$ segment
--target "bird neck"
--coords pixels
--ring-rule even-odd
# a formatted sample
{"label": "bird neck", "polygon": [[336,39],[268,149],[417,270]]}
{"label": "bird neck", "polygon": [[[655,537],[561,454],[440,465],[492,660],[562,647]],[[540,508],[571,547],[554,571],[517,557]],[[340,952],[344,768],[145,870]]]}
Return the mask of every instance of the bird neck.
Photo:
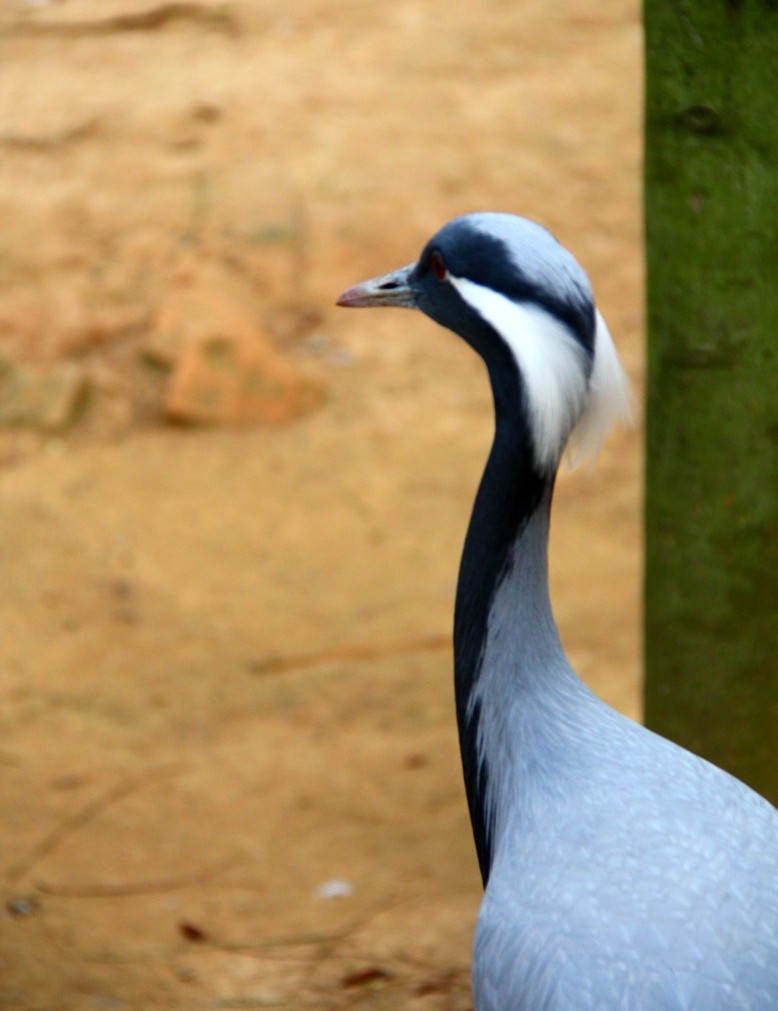
{"label": "bird neck", "polygon": [[[488,461],[478,490],[463,549],[456,598],[454,637],[456,706],[464,777],[474,836],[483,880],[487,881],[492,858],[495,822],[493,804],[496,781],[502,774],[500,763],[515,765],[510,751],[515,735],[504,725],[514,703],[543,688],[541,682],[560,663],[565,663],[549,600],[547,554],[550,509],[555,473],[541,474],[535,465],[528,420],[521,406],[520,380],[516,374],[514,387],[492,377],[496,416],[495,435]],[[499,756],[487,742],[494,736],[502,742]]]}

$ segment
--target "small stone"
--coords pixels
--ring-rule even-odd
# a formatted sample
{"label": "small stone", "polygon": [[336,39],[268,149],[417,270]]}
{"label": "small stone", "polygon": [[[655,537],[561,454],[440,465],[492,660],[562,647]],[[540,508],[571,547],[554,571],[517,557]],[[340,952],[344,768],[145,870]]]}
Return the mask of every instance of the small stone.
{"label": "small stone", "polygon": [[0,424],[15,425],[33,427],[48,433],[60,432],[67,427],[76,419],[88,393],[88,379],[84,369],[75,363],[65,362],[44,371],[17,365],[12,365],[0,371]]}
{"label": "small stone", "polygon": [[199,926],[189,921],[182,921],[178,923],[178,931],[183,938],[193,943],[201,943],[207,940],[207,934],[205,930]]}
{"label": "small stone", "polygon": [[326,899],[334,899],[350,897],[354,893],[354,888],[350,881],[340,879],[332,879],[319,886],[316,893],[319,898]]}
{"label": "small stone", "polygon": [[38,912],[39,908],[38,900],[33,896],[19,896],[9,899],[6,905],[7,912],[12,916],[18,918],[31,916]]}
{"label": "small stone", "polygon": [[218,105],[208,102],[199,102],[192,106],[191,111],[191,118],[202,123],[211,124],[220,120],[223,115],[223,111]]}

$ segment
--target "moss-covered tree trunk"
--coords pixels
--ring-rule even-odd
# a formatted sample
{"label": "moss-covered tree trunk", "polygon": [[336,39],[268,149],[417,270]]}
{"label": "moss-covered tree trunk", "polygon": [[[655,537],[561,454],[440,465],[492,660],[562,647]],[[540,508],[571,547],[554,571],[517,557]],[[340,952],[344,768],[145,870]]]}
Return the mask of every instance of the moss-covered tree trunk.
{"label": "moss-covered tree trunk", "polygon": [[778,802],[778,0],[645,0],[646,60],[646,160],[645,193],[648,288],[649,368],[648,372],[645,602],[646,720],[649,726],[727,769]]}

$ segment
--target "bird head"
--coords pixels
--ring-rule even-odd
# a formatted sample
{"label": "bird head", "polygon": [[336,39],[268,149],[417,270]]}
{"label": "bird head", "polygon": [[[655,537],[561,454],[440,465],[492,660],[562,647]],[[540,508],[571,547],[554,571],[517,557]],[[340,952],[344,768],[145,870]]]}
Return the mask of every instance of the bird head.
{"label": "bird head", "polygon": [[629,397],[625,378],[606,326],[596,307],[588,277],[575,259],[542,225],[510,214],[478,213],[453,219],[428,241],[416,263],[354,286],[343,293],[336,304],[349,307],[390,306],[416,308],[463,338],[485,361],[492,383],[498,415],[524,410],[531,438],[535,465],[542,472],[553,472],[572,436],[574,456],[595,453],[612,422],[629,414]]}

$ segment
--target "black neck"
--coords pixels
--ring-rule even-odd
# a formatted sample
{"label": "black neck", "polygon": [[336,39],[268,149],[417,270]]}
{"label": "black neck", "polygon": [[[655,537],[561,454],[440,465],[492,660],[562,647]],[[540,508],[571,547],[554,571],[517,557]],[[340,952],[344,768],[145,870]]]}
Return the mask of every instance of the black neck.
{"label": "black neck", "polygon": [[491,843],[485,810],[488,769],[478,760],[479,704],[471,702],[472,691],[478,679],[487,632],[489,611],[497,589],[509,573],[514,560],[514,546],[531,517],[540,510],[549,511],[555,474],[540,474],[534,462],[532,445],[518,371],[514,368],[490,371],[495,404],[495,436],[475,501],[465,541],[458,580],[454,626],[455,692],[461,754],[470,814],[482,878],[486,885],[491,861]]}

